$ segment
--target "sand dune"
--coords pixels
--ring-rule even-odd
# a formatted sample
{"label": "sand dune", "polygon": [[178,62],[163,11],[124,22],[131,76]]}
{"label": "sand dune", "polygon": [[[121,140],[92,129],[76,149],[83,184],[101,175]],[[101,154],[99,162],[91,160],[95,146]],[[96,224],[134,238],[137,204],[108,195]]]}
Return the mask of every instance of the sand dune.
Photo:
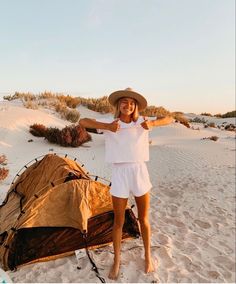
{"label": "sand dune", "polygon": [[[199,124],[199,130],[189,129],[180,124],[176,123],[169,126],[152,129],[150,136],[150,161],[148,167],[152,181],[150,218],[152,227],[152,253],[156,268],[155,272],[147,275],[143,272],[144,262],[142,242],[140,239],[125,241],[122,246],[122,262],[120,276],[118,282],[162,282],[209,282],[213,283],[228,282],[235,282],[235,144],[235,133],[213,128],[204,128]],[[28,131],[29,125],[35,123],[42,123],[48,126],[63,127],[69,123],[61,119],[51,111],[42,110],[31,110],[23,108],[20,103],[8,102],[0,102],[0,154],[6,154],[8,161],[9,177],[0,183],[0,201],[3,201],[10,184],[18,170],[26,163],[36,157],[50,152],[67,153],[78,158],[91,173],[110,179],[111,173],[109,166],[104,163],[104,139],[103,135],[92,134],[93,141],[86,143],[88,147],[66,148],[56,145],[50,144],[42,138],[33,137]],[[87,257],[82,258],[79,264],[74,255],[45,263],[39,263],[25,266],[14,272],[7,272],[14,282],[100,282],[91,269],[90,263]],[[91,252],[102,275],[108,281],[107,276],[113,256],[111,245]],[[81,117],[100,117],[101,115],[80,106]],[[218,142],[200,139],[217,134],[219,138]],[[130,196],[130,203],[134,204],[134,199]],[[81,270],[77,269],[77,265],[81,266]],[[34,141],[29,143],[29,138]]]}

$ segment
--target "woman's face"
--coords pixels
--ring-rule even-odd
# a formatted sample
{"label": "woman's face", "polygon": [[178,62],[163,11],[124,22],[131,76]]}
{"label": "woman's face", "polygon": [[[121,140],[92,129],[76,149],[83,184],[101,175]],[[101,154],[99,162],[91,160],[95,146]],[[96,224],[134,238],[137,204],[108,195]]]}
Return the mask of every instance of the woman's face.
{"label": "woman's face", "polygon": [[120,110],[121,114],[126,115],[130,115],[134,112],[136,104],[136,101],[134,99],[130,98],[121,98],[120,101]]}

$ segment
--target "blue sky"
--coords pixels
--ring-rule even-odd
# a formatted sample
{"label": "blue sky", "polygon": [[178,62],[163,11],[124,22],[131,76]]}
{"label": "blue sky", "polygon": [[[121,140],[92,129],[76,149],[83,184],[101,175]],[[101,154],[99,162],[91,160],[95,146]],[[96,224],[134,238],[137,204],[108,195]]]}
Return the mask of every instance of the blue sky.
{"label": "blue sky", "polygon": [[19,0],[0,0],[0,95],[17,91],[31,92],[36,93],[45,91],[62,92],[76,96],[93,97],[99,97],[110,94],[114,90],[130,87],[146,96],[149,105],[162,106],[171,111],[223,113],[235,109],[235,0]]}

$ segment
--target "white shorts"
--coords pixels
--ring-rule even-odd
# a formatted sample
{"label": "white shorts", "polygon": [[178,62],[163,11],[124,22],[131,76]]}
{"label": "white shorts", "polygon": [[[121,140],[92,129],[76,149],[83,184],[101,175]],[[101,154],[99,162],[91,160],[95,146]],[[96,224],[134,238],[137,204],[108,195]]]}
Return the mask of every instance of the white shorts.
{"label": "white shorts", "polygon": [[123,198],[128,198],[131,191],[136,198],[145,194],[151,189],[152,185],[149,176],[146,164],[143,162],[141,163],[120,163],[112,164],[112,183],[110,192],[112,196]]}

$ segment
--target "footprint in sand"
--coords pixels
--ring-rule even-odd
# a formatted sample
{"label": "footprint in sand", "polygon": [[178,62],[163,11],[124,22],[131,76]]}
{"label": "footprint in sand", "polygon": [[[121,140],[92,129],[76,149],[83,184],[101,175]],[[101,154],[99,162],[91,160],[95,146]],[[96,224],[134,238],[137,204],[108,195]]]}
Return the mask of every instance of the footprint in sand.
{"label": "footprint in sand", "polygon": [[191,214],[190,216],[189,212],[185,211],[183,211],[183,215],[184,215],[186,219],[192,219]]}
{"label": "footprint in sand", "polygon": [[192,263],[192,261],[188,256],[184,255],[180,255],[179,259],[180,261],[181,262],[182,262],[184,266],[188,271],[193,272]]}
{"label": "footprint in sand", "polygon": [[180,192],[173,190],[173,191],[165,189],[163,192],[166,196],[173,198],[176,198],[181,196],[182,194]]}
{"label": "footprint in sand", "polygon": [[194,223],[198,225],[200,227],[204,229],[207,229],[211,227],[211,225],[207,222],[206,222],[199,220],[195,220]]}
{"label": "footprint in sand", "polygon": [[168,245],[170,243],[170,239],[167,235],[160,233],[158,233],[157,236],[158,243],[164,246]]}
{"label": "footprint in sand", "polygon": [[164,217],[163,219],[162,217],[162,221],[166,222],[165,223],[173,225],[177,227],[181,227],[186,228],[186,225],[182,222],[173,218]]}
{"label": "footprint in sand", "polygon": [[225,256],[218,256],[214,258],[215,260],[215,264],[220,267],[226,267],[229,271],[234,272],[236,271],[235,262],[232,261],[232,260]]}
{"label": "footprint in sand", "polygon": [[216,279],[221,276],[220,275],[217,271],[208,271],[207,274],[208,274],[210,278],[215,279]]}
{"label": "footprint in sand", "polygon": [[161,264],[166,268],[170,268],[174,266],[174,264],[171,257],[168,252],[166,248],[164,247],[162,247],[157,250],[158,258]]}
{"label": "footprint in sand", "polygon": [[178,206],[174,204],[170,204],[167,208],[167,210],[169,214],[171,217],[175,217],[177,215],[179,207]]}

